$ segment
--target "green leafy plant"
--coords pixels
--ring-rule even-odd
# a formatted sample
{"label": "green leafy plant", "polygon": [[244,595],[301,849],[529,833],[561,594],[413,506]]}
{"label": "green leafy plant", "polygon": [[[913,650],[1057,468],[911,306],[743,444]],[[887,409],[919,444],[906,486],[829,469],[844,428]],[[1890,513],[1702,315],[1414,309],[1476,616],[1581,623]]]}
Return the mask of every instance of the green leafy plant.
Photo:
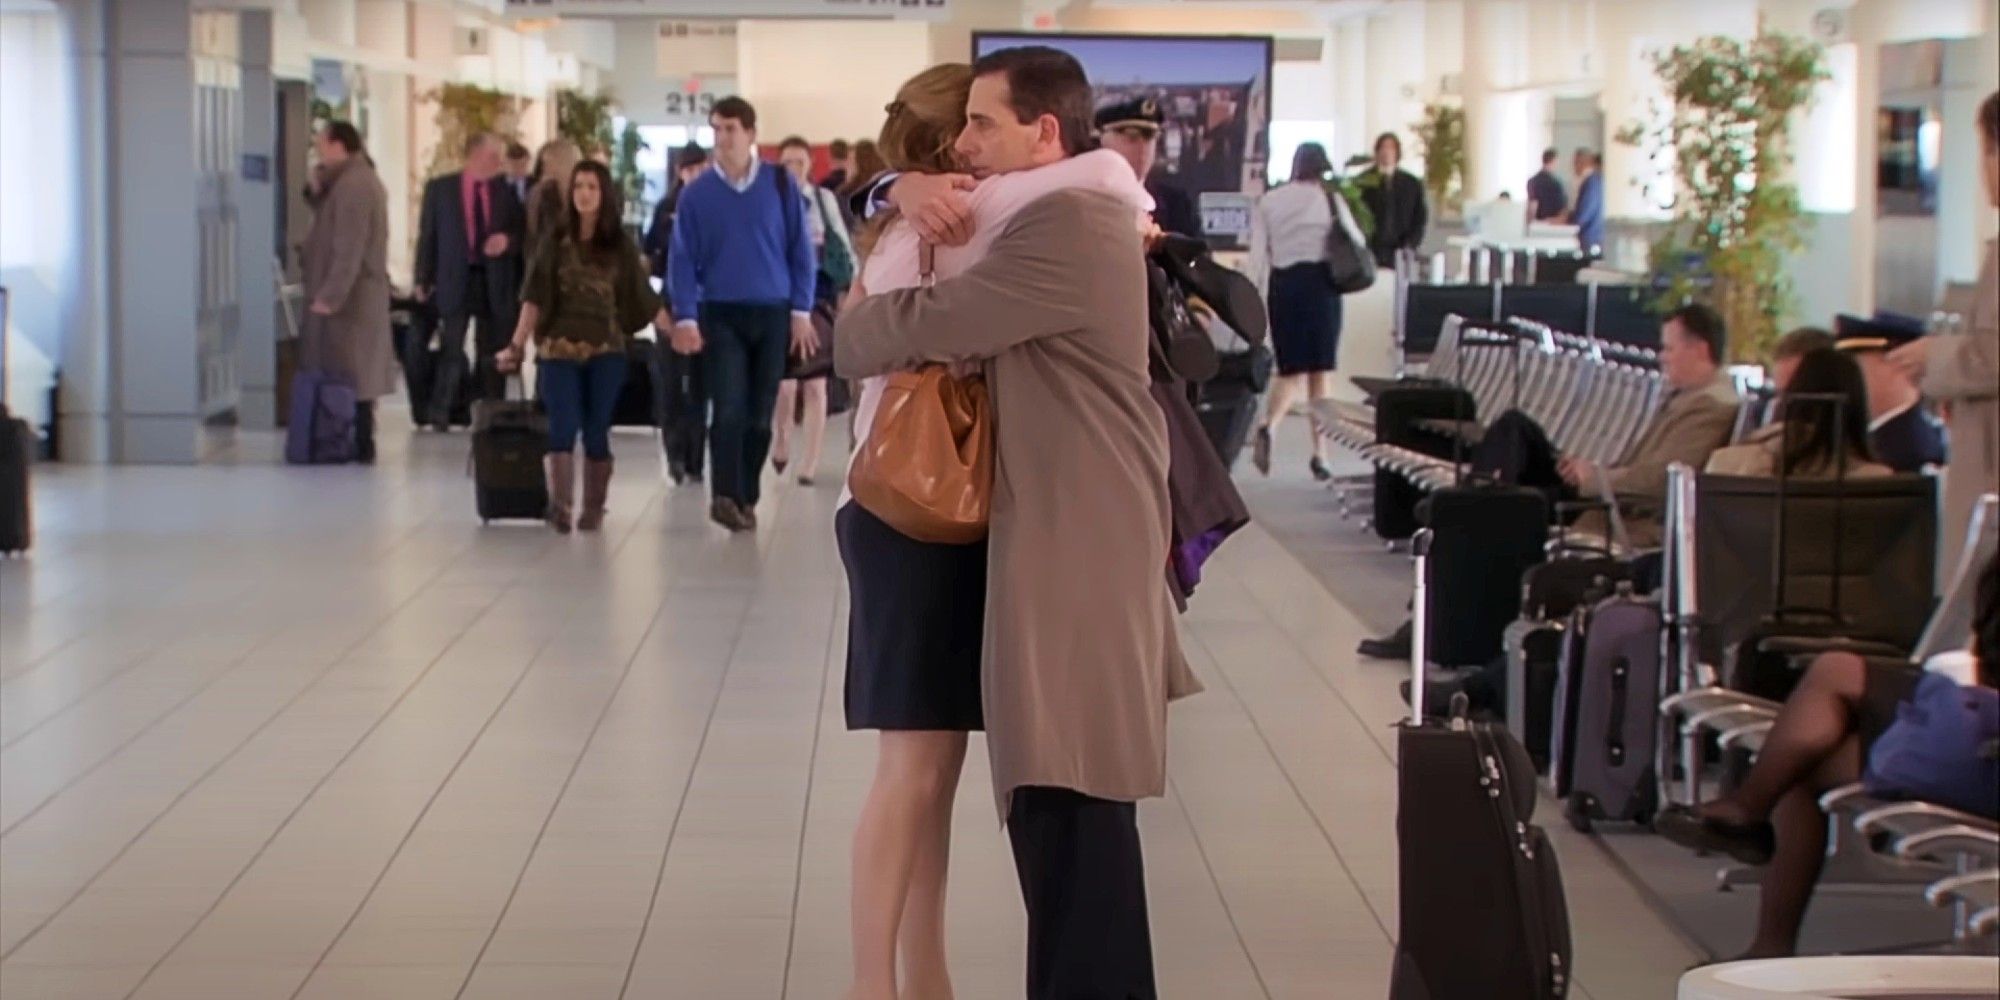
{"label": "green leafy plant", "polygon": [[500,91],[469,84],[444,84],[424,94],[422,100],[437,107],[435,120],[438,130],[438,138],[427,171],[427,176],[435,176],[450,172],[458,166],[466,140],[481,131],[504,135],[513,134],[519,109],[516,99]]}
{"label": "green leafy plant", "polygon": [[635,220],[643,217],[641,202],[645,188],[645,180],[638,165],[639,153],[650,147],[642,137],[639,128],[635,123],[627,121],[619,137],[612,164],[613,178],[620,191],[628,220]]}
{"label": "green leafy plant", "polygon": [[609,92],[601,91],[593,96],[572,88],[557,91],[557,134],[575,143],[586,158],[610,154],[614,147],[613,98]]}
{"label": "green leafy plant", "polygon": [[1663,308],[1691,300],[1705,302],[1721,312],[1731,332],[1732,355],[1739,361],[1763,361],[1794,305],[1794,292],[1785,270],[1786,257],[1804,245],[1803,211],[1796,186],[1785,179],[1793,158],[1791,124],[1795,113],[1810,106],[1816,85],[1828,77],[1822,49],[1808,40],[1762,31],[1750,41],[1712,35],[1654,56],[1653,65],[1669,96],[1671,107],[1656,107],[1651,121],[1633,122],[1618,132],[1617,141],[1641,148],[1655,165],[1672,167],[1654,174],[1672,180],[1669,188],[1656,181],[1646,187],[1647,196],[1674,213],[1667,236],[1653,246],[1654,271],[1664,281]]}
{"label": "green leafy plant", "polygon": [[1424,183],[1432,206],[1441,213],[1456,214],[1462,206],[1466,163],[1465,115],[1463,108],[1433,101],[1425,106],[1423,117],[1411,127],[1422,147],[1425,160]]}

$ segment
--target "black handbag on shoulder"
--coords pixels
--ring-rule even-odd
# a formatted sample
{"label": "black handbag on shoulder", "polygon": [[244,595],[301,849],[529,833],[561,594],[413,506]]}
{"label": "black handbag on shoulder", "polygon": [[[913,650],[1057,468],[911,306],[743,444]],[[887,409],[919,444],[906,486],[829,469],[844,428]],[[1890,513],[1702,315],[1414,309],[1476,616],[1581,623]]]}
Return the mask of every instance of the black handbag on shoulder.
{"label": "black handbag on shoulder", "polygon": [[1367,247],[1367,243],[1341,193],[1329,187],[1326,192],[1332,219],[1326,240],[1323,257],[1330,282],[1338,293],[1345,295],[1363,291],[1372,286],[1376,279],[1376,260]]}

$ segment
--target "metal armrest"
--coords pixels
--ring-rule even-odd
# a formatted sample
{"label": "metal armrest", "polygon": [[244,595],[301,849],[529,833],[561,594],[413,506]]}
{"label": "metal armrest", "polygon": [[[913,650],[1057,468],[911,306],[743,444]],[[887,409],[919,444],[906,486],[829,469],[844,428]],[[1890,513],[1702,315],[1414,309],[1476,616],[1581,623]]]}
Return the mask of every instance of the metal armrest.
{"label": "metal armrest", "polygon": [[1956,825],[1978,830],[2000,830],[2000,825],[1976,816],[1933,804],[1919,801],[1892,802],[1863,812],[1854,819],[1854,829],[1868,835],[1885,832],[1902,838],[1927,830]]}
{"label": "metal armrest", "polygon": [[1977,911],[1970,915],[1967,925],[1969,932],[1976,936],[1993,935],[2000,927],[2000,905],[1995,905]]}
{"label": "metal armrest", "polygon": [[1864,811],[1888,804],[1867,795],[1864,785],[1860,782],[1855,782],[1829,790],[1820,796],[1818,802],[1819,806],[1824,813],[1831,814],[1837,811],[1848,811],[1853,810]]}
{"label": "metal armrest", "polygon": [[1770,724],[1775,719],[1775,712],[1758,706],[1739,704],[1726,704],[1691,714],[1683,720],[1681,730],[1684,735],[1691,735],[1705,729],[1728,730],[1751,724]]}
{"label": "metal armrest", "polygon": [[1769,719],[1763,719],[1724,730],[1718,737],[1719,746],[1725,750],[1741,748],[1754,754],[1761,751],[1765,739],[1775,722]]}
{"label": "metal armrest", "polygon": [[1959,824],[1951,825],[1912,833],[1898,839],[1895,844],[1896,855],[1907,860],[1929,859],[1947,861],[1961,857],[1977,858],[1990,865],[2000,862],[2000,832],[1979,829]]}
{"label": "metal armrest", "polygon": [[1961,901],[1982,907],[1990,907],[2000,903],[2000,869],[1985,869],[1942,879],[1928,886],[1925,891],[1925,898],[1932,906],[1942,906]]}
{"label": "metal armrest", "polygon": [[1675,714],[1681,712],[1698,713],[1722,706],[1740,706],[1762,710],[1775,715],[1781,707],[1781,703],[1725,688],[1712,686],[1692,689],[1671,695],[1661,701],[1661,714]]}

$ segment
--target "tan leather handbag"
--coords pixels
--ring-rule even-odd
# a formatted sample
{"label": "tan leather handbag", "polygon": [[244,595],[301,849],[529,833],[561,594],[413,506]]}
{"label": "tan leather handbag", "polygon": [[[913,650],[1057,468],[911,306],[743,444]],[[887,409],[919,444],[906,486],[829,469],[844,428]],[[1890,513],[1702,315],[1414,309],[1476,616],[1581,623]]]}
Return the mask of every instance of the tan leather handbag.
{"label": "tan leather handbag", "polygon": [[[987,537],[994,475],[994,445],[990,401],[983,376],[956,377],[943,365],[927,365],[915,371],[889,375],[868,436],[851,467],[849,487],[858,504],[904,535],[920,541],[939,544],[971,544]],[[923,256],[925,283],[931,283],[929,246]]]}

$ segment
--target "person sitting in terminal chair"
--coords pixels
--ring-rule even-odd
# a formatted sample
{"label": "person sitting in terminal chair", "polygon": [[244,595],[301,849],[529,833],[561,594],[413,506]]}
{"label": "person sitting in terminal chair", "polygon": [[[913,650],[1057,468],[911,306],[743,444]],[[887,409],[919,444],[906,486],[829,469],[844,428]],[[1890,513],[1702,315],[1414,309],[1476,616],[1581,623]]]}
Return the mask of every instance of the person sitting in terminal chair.
{"label": "person sitting in terminal chair", "polygon": [[[1625,459],[1610,466],[1556,454],[1544,431],[1530,418],[1514,410],[1502,415],[1487,431],[1474,459],[1474,467],[1504,482],[1545,489],[1557,500],[1616,498],[1631,548],[1657,548],[1662,534],[1658,515],[1664,504],[1668,467],[1676,462],[1699,468],[1731,437],[1740,401],[1726,369],[1726,330],[1715,310],[1699,304],[1681,307],[1663,322],[1659,369],[1667,385],[1667,397]],[[1410,654],[1410,629],[1407,622],[1390,636],[1363,640],[1357,650],[1362,656],[1383,659],[1407,659]],[[1576,522],[1579,533],[1611,537],[1612,519],[1597,511],[1588,511]]]}
{"label": "person sitting in terminal chair", "polygon": [[[1790,956],[1796,952],[1801,925],[1825,860],[1828,822],[1817,803],[1821,793],[1861,779],[1873,746],[1899,719],[1899,709],[1922,681],[1937,682],[1904,663],[1865,659],[1849,652],[1830,652],[1816,657],[1780,710],[1754,766],[1736,790],[1701,805],[1668,807],[1655,820],[1655,830],[1673,842],[1696,850],[1727,854],[1747,864],[1766,865],[1754,938],[1740,959]],[[1972,641],[1977,685],[1990,690],[2000,685],[2000,560],[1988,562],[1977,583]],[[1951,804],[1993,816],[2000,811],[1990,763],[1985,767],[1947,768],[1922,797],[1949,800]]]}

